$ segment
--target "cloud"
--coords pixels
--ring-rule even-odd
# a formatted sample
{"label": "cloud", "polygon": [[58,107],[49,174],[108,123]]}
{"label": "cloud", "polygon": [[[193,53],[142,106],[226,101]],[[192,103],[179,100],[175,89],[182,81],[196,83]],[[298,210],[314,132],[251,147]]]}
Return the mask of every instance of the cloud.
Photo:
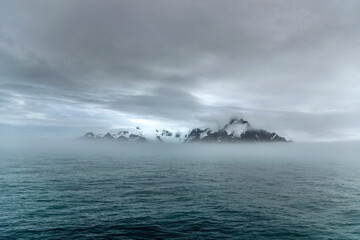
{"label": "cloud", "polygon": [[351,130],[360,128],[358,101],[360,94],[359,78],[360,48],[359,15],[360,5],[359,1],[215,1],[129,1],[83,1],[40,1],[5,0],[0,3],[0,106],[1,123],[23,125],[44,125],[85,128],[97,127],[110,128],[116,126],[133,124],[133,119],[145,119],[180,127],[213,126],[233,116],[245,117],[260,127],[268,128],[293,138],[305,140],[335,138],[341,135],[343,139],[355,137]]}

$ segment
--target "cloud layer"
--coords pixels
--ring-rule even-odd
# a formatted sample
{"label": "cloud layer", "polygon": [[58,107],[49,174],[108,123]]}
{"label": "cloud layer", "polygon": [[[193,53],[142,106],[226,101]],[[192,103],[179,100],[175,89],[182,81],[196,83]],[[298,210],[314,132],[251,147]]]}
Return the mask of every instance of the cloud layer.
{"label": "cloud layer", "polygon": [[139,124],[149,127],[190,128],[194,126],[215,126],[233,116],[244,117],[256,126],[268,128],[295,140],[314,140],[359,139],[360,123],[360,69],[360,1],[354,1],[212,1],[174,1],[162,0],[148,1],[116,0],[40,1],[3,0],[0,5],[0,123],[7,126],[49,126],[69,128],[113,128],[133,126]]}

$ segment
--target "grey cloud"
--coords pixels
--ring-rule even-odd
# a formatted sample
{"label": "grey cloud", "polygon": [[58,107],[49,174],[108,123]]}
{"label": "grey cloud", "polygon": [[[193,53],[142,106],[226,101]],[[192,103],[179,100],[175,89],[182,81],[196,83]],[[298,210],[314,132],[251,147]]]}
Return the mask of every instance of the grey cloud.
{"label": "grey cloud", "polygon": [[360,41],[360,14],[360,3],[356,1],[225,1],[169,1],[165,0],[147,1],[94,1],[43,1],[5,0],[0,3],[0,61],[0,100],[2,121],[8,124],[14,120],[20,124],[51,124],[68,127],[84,125],[109,127],[113,125],[130,124],[129,119],[136,118],[154,119],[165,123],[177,123],[179,127],[191,127],[197,125],[214,126],[234,115],[250,119],[255,124],[287,134],[296,140],[308,137],[317,139],[335,137],[343,131],[351,135],[350,129],[360,129],[358,104],[360,91],[359,85]]}

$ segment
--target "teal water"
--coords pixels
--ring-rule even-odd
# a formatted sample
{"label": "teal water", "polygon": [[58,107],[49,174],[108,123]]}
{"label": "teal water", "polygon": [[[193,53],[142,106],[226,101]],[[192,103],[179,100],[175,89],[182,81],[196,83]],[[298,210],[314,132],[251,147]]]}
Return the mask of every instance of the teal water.
{"label": "teal water", "polygon": [[38,149],[2,149],[0,157],[0,239],[161,239],[360,239],[360,167],[357,146],[348,147],[305,145],[253,147],[221,146],[161,146],[109,147],[101,148],[94,147]]}

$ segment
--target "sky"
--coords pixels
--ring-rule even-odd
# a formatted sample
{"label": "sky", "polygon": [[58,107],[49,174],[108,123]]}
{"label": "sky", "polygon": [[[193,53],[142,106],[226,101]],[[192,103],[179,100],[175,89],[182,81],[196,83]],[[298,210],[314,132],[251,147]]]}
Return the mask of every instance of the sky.
{"label": "sky", "polygon": [[145,1],[123,0],[63,0],[59,1],[37,0],[1,0],[0,5],[0,139],[8,135],[41,134],[77,136],[88,131],[105,131],[111,129],[140,126],[146,128],[190,129],[194,127],[219,127],[233,117],[244,118],[255,127],[263,128],[295,141],[360,140],[360,1],[354,0],[341,1],[323,0],[316,1],[218,0],[159,0]]}

